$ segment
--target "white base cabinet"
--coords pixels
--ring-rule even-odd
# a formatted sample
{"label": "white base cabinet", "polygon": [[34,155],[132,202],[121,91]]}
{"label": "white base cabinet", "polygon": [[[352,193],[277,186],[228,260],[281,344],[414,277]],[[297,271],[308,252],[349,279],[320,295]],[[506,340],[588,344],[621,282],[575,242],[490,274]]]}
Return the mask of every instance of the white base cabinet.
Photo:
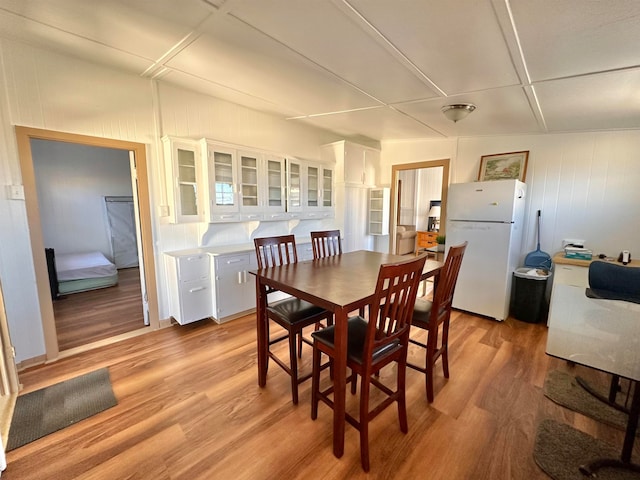
{"label": "white base cabinet", "polygon": [[240,314],[256,308],[255,277],[248,272],[257,269],[257,263],[254,252],[217,255],[213,256],[213,286],[214,290],[213,305],[213,317],[216,322],[221,323],[235,318]]}
{"label": "white base cabinet", "polygon": [[555,262],[553,274],[553,286],[551,294],[549,309],[548,324],[552,323],[555,317],[559,316],[563,310],[562,305],[567,300],[558,293],[557,285],[566,285],[578,287],[585,289],[589,286],[588,273],[589,269],[588,266],[581,266],[559,263]]}
{"label": "white base cabinet", "polygon": [[213,313],[209,255],[205,253],[183,254],[166,253],[165,261],[169,293],[169,313],[178,323],[182,325],[206,318],[211,317]]}
{"label": "white base cabinet", "polygon": [[[242,247],[239,251],[209,252],[204,249],[196,249],[165,253],[167,275],[169,290],[169,314],[181,325],[209,317],[218,323],[223,323],[255,310],[256,306],[255,276],[250,273],[258,268],[255,252]],[[297,244],[298,261],[314,260],[311,242]],[[282,293],[273,293],[268,300],[273,301],[288,297]]]}

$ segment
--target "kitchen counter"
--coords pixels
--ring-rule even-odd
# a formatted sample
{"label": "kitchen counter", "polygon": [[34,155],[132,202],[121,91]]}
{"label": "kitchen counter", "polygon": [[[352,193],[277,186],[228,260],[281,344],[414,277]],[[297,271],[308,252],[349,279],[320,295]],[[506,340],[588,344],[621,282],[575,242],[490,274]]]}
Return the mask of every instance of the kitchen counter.
{"label": "kitchen counter", "polygon": [[[591,260],[583,260],[579,259],[567,258],[564,256],[564,252],[559,252],[554,255],[553,259],[553,263],[559,265],[570,265],[586,267],[588,268],[592,261],[596,261],[601,259],[596,257]],[[636,267],[640,267],[640,260],[633,260],[626,266]],[[611,263],[615,263],[619,265],[623,265],[615,260],[607,260],[603,259],[602,261],[610,261]]]}
{"label": "kitchen counter", "polygon": [[[255,252],[255,247],[253,243],[245,243],[243,244],[237,244],[206,247],[199,247],[188,249],[174,251],[164,252],[165,254],[173,256],[194,255],[203,253],[215,256],[238,253],[251,252]],[[296,237],[296,245],[302,245],[311,243],[311,237]]]}

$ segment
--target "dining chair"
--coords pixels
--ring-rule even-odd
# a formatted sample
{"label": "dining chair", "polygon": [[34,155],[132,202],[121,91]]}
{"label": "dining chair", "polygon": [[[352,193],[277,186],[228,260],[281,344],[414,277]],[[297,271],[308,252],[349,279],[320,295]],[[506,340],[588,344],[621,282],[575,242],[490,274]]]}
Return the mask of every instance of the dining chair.
{"label": "dining chair", "polygon": [[312,242],[313,255],[314,259],[324,258],[329,256],[342,255],[342,247],[340,234],[340,230],[326,230],[324,231],[313,231],[310,233]]}
{"label": "dining chair", "polygon": [[442,365],[445,378],[449,378],[448,353],[448,336],[453,296],[463,258],[468,242],[464,241],[462,244],[450,247],[445,263],[439,275],[432,301],[420,298],[416,300],[411,325],[427,331],[427,339],[425,344],[410,337],[409,342],[418,346],[425,348],[425,363],[424,367],[407,362],[407,366],[425,374],[426,391],[428,402],[432,403],[434,398],[433,379],[434,365],[437,359],[442,357]]}
{"label": "dining chair", "polygon": [[[408,430],[405,396],[406,361],[411,318],[422,271],[425,264],[426,254],[402,262],[381,265],[379,272],[374,296],[369,309],[369,321],[365,320],[362,316],[355,316],[348,319],[348,327],[347,366],[351,369],[351,375],[345,380],[351,383],[351,392],[355,393],[357,386],[357,377],[361,377],[359,419],[345,412],[345,419],[360,432],[361,465],[365,472],[370,470],[368,432],[369,422],[391,404],[397,401],[400,429],[405,434]],[[329,397],[333,391],[333,386],[321,391],[320,387],[321,353],[328,355],[331,360],[335,358],[334,325],[312,333],[313,341],[313,365],[311,418],[316,420],[319,400],[333,408],[333,402]],[[376,375],[381,369],[393,362],[397,362],[396,377],[396,389],[393,390],[382,382]],[[370,390],[371,384],[388,396],[372,409],[369,408]]]}
{"label": "dining chair", "polygon": [[[324,319],[329,326],[334,322],[331,312],[296,297],[291,297],[272,302],[267,302],[266,314],[268,319],[273,321],[285,330],[286,334],[268,340],[268,358],[272,358],[291,378],[292,399],[294,404],[298,404],[298,385],[311,377],[311,373],[300,376],[298,370],[298,365],[296,353],[296,344],[300,353],[303,341],[312,345],[309,340],[303,339],[302,332],[305,327],[315,325],[316,329],[325,326],[321,323]],[[259,269],[297,263],[298,261],[294,234],[280,236],[256,238],[254,242],[258,266]],[[279,342],[288,339],[289,348],[289,362],[287,363],[272,352],[271,346]],[[267,296],[277,290],[267,290]],[[269,322],[267,321],[267,335],[269,335]]]}

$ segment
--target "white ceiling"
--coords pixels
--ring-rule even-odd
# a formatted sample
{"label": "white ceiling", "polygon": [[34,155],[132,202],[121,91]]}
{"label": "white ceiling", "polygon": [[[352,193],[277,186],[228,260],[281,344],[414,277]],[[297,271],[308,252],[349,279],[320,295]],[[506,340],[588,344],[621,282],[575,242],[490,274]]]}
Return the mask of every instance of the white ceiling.
{"label": "white ceiling", "polygon": [[[347,136],[382,140],[640,128],[640,0],[135,0],[0,0],[0,35],[196,90],[297,122],[304,122]],[[477,104],[477,110],[459,123],[449,122],[439,110],[446,104],[467,102]]]}

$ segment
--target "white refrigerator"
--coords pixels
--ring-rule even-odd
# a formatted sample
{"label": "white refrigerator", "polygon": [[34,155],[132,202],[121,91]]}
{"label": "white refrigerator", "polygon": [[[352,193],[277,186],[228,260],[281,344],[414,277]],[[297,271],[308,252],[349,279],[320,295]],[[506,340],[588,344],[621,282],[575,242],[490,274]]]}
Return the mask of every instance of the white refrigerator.
{"label": "white refrigerator", "polygon": [[503,321],[508,315],[509,309],[512,275],[518,264],[521,254],[526,185],[518,180],[499,180],[494,181],[454,184],[449,185],[446,209],[446,248],[468,241],[453,299],[453,307]]}

